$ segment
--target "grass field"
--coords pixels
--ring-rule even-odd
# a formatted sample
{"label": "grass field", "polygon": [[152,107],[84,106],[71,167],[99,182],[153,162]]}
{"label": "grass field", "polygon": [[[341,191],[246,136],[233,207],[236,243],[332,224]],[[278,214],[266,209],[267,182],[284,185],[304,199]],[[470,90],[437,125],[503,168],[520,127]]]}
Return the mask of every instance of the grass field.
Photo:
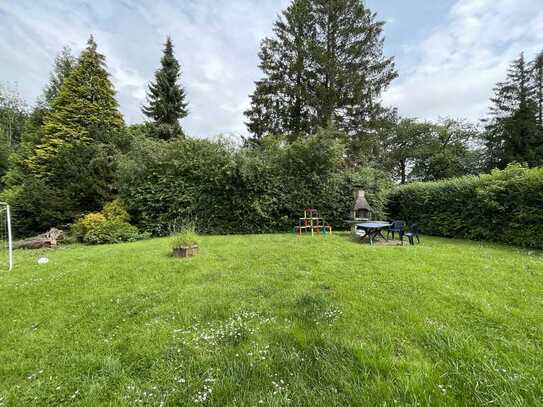
{"label": "grass field", "polygon": [[[185,261],[169,257],[167,239],[94,247],[70,246],[53,251],[17,251],[15,272],[0,274],[0,406],[77,404],[82,405],[211,405],[220,406],[477,405],[543,405],[543,254],[506,247],[426,237],[417,247],[373,247],[352,243],[347,235],[319,238],[282,235],[204,237],[200,256]],[[47,255],[49,264],[37,265],[39,255]]]}

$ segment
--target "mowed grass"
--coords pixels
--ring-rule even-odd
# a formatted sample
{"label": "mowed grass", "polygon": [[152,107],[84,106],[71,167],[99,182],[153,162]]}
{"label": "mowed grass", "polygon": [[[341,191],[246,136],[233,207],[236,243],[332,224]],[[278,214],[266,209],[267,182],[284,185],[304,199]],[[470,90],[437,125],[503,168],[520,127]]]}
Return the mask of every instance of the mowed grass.
{"label": "mowed grass", "polygon": [[[190,259],[170,258],[167,238],[124,244],[92,247],[72,246],[50,251],[16,251],[16,270],[0,274],[0,406],[77,404],[82,405],[209,405],[220,406],[477,405],[543,405],[543,254],[479,243],[425,237],[417,247],[371,247],[351,242],[347,234],[330,237],[296,237],[292,235],[204,236],[200,256]],[[43,254],[50,259],[47,265],[37,265],[37,258]]]}

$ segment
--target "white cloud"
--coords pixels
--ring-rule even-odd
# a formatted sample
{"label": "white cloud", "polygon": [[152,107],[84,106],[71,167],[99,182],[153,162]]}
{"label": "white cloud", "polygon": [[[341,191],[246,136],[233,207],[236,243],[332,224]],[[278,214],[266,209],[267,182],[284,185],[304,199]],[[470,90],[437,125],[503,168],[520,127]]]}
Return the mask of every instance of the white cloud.
{"label": "white cloud", "polygon": [[21,1],[0,4],[0,80],[18,83],[24,97],[31,102],[40,94],[47,80],[55,56],[66,43],[77,53],[84,47],[90,33],[94,34],[100,51],[106,55],[106,60],[122,111],[128,123],[144,120],[139,109],[144,102],[148,82],[154,79],[154,72],[159,66],[162,48],[167,35],[171,35],[177,56],[182,66],[182,81],[186,89],[191,114],[184,120],[183,125],[189,134],[202,137],[212,136],[219,133],[245,133],[243,111],[254,86],[253,82],[259,78],[257,53],[260,40],[271,32],[277,13],[286,6],[288,0],[261,0],[257,2],[242,0],[219,2],[212,0],[187,0],[182,2],[169,0],[157,0],[152,3],[142,0],[112,2],[108,0],[51,0],[47,2]]}
{"label": "white cloud", "polygon": [[402,115],[434,119],[441,116],[465,117],[476,121],[486,114],[493,86],[504,77],[509,63],[524,50],[530,58],[543,47],[543,12],[538,1],[528,0],[459,0],[451,8],[445,25],[435,28],[432,33],[415,47],[406,48],[405,53],[414,53],[418,62],[412,69],[400,72],[400,79],[396,81],[384,97],[385,103],[398,107]]}
{"label": "white cloud", "polygon": [[[166,35],[171,35],[177,56],[182,66],[182,81],[186,88],[190,114],[183,122],[185,129],[194,136],[206,137],[221,133],[246,133],[243,112],[249,105],[248,95],[254,90],[254,81],[260,78],[257,54],[260,40],[271,33],[278,13],[286,7],[291,0],[232,0],[225,2],[214,0],[156,0],[151,3],[145,0],[51,0],[45,1],[20,0],[0,3],[0,81],[15,82],[26,100],[32,104],[46,83],[55,56],[66,43],[77,53],[84,47],[90,33],[95,34],[100,52],[105,54],[122,112],[129,123],[143,121],[140,109],[144,102],[148,82],[154,79]],[[375,1],[375,10],[389,7],[389,21],[394,21],[387,36],[387,44],[396,45],[396,57],[401,67],[400,76],[385,96],[385,102],[399,107],[402,115],[432,118],[442,115],[460,116],[477,119],[485,112],[493,84],[504,76],[508,63],[524,49],[530,56],[543,46],[543,11],[538,0],[456,0],[443,22],[443,2],[429,7],[427,0],[414,0],[408,4],[394,0]],[[434,30],[421,41],[417,29],[423,22],[435,25]],[[438,10],[430,19],[422,10]]]}

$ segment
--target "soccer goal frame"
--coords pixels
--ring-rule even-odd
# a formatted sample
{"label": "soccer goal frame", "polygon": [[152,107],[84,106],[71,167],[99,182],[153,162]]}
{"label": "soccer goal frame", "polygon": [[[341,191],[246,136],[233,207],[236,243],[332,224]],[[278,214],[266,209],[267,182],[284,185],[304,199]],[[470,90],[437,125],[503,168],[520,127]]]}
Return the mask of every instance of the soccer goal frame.
{"label": "soccer goal frame", "polygon": [[7,242],[8,258],[8,271],[12,271],[13,267],[13,238],[11,224],[11,217],[10,206],[6,203],[0,201],[0,212],[5,212],[5,217],[0,215],[0,222],[5,222],[5,225],[0,225],[0,231],[5,231],[5,237]]}

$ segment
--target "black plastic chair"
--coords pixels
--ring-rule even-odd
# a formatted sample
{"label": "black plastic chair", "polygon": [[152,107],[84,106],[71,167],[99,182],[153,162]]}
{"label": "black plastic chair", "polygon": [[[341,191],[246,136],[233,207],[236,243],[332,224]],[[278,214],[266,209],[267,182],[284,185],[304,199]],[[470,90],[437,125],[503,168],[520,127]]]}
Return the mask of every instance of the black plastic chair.
{"label": "black plastic chair", "polygon": [[414,238],[416,238],[418,243],[420,244],[419,232],[419,228],[417,224],[412,224],[410,227],[408,232],[401,235],[402,245],[403,243],[403,236],[407,236],[409,241],[410,245],[414,245]]}
{"label": "black plastic chair", "polygon": [[393,221],[392,221],[391,225],[387,231],[387,240],[391,232],[392,234],[392,239],[394,239],[396,231],[400,235],[400,239],[404,233],[405,226],[405,222],[403,221],[395,220]]}

